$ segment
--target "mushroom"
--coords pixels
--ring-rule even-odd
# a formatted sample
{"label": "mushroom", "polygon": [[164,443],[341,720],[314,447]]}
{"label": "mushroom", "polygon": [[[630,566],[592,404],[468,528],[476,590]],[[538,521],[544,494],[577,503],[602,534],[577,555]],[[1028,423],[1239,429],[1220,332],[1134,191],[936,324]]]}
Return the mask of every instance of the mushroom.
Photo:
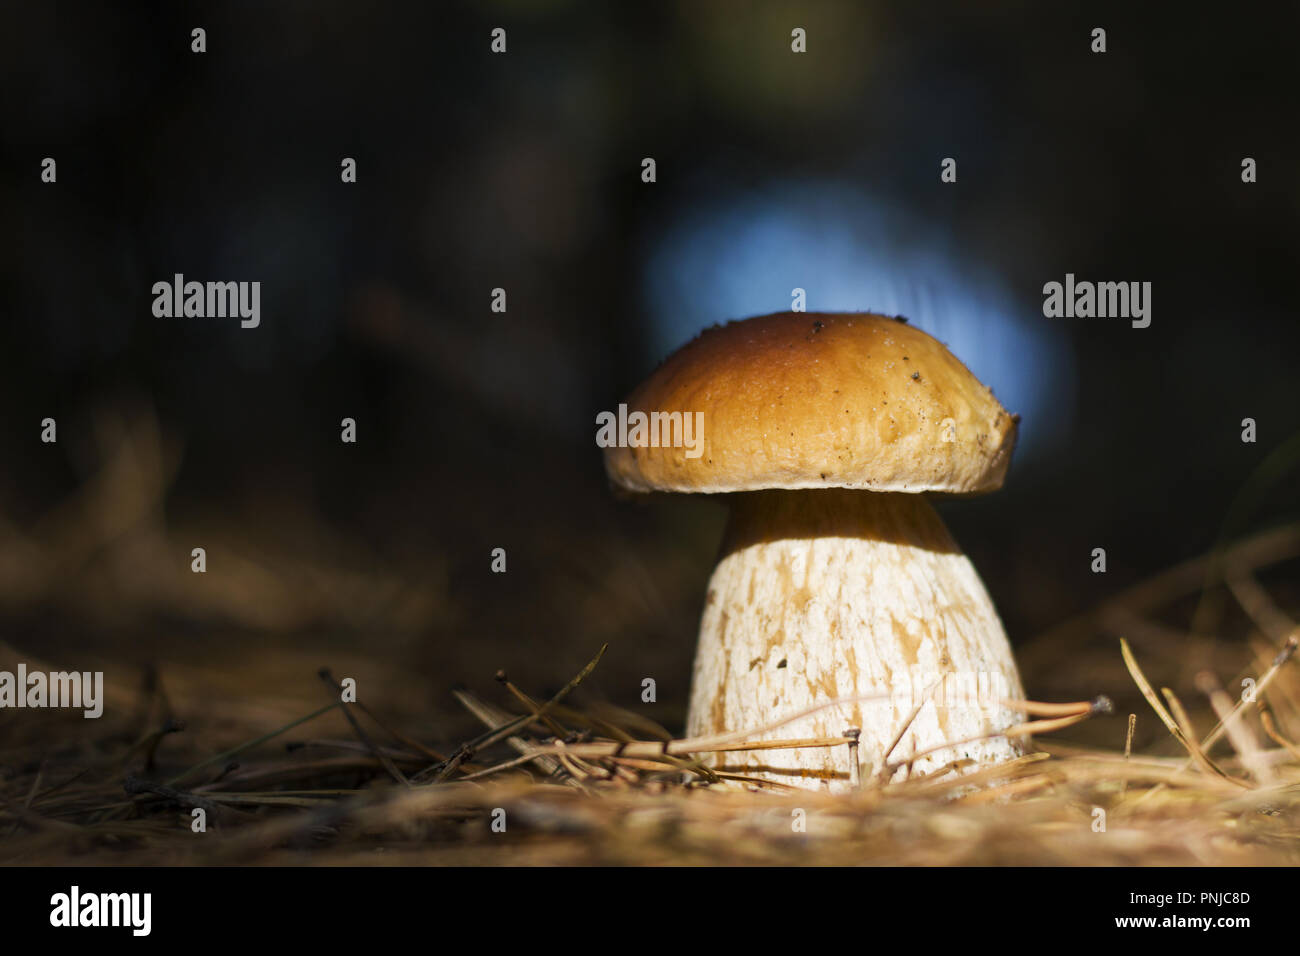
{"label": "mushroom", "polygon": [[842,737],[849,728],[861,729],[857,745],[726,752],[705,759],[718,770],[808,788],[844,791],[860,774],[890,779],[904,774],[970,770],[1021,755],[1025,741],[998,735],[1021,718],[1005,701],[1023,698],[1018,672],[999,617],[978,575],[923,493],[976,494],[999,489],[1012,456],[1018,422],[941,342],[897,319],[868,314],[779,313],[712,327],[672,355],[628,398],[627,407],[666,428],[674,413],[703,413],[703,441],[693,450],[662,430],[605,451],[606,470],[613,483],[631,492],[726,493],[731,510],[720,556],[708,586],[690,692],[686,734],[693,737],[765,728],[782,717],[801,716],[755,736],[760,740]]}

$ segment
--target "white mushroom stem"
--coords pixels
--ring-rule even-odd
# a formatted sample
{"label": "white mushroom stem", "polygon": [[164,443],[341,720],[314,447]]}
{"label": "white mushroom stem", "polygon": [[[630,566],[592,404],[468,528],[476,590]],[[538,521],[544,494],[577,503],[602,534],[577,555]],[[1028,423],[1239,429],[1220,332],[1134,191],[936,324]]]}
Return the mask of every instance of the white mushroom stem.
{"label": "white mushroom stem", "polygon": [[[907,758],[919,753],[909,772],[922,775],[949,767],[964,771],[1022,755],[1027,741],[996,736],[1024,718],[999,701],[1023,698],[1019,677],[1001,622],[978,575],[923,495],[828,489],[735,494],[722,557],[710,580],[694,668],[687,731],[691,737],[763,727],[789,715],[838,699],[872,697],[827,707],[763,734],[756,739],[837,737],[850,727],[862,729],[857,754],[862,780],[884,772],[896,778],[907,773]],[[851,781],[849,746],[722,753],[708,761],[714,768],[808,788],[845,791]]]}

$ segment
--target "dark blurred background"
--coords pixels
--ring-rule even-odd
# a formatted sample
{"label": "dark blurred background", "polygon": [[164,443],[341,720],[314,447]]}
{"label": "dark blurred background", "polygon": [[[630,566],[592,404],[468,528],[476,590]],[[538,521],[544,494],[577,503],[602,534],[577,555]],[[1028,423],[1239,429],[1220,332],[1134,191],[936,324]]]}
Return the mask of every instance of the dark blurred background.
{"label": "dark blurred background", "polygon": [[[1282,7],[1169,12],[1137,5],[600,2],[7,4],[0,21],[4,82],[0,192],[0,630],[25,653],[182,670],[256,699],[295,687],[319,693],[313,666],[334,661],[420,713],[453,712],[452,684],[487,685],[499,666],[538,692],[557,689],[606,641],[612,644],[587,692],[636,707],[644,676],[659,681],[658,720],[679,731],[699,610],[725,515],[718,500],[668,496],[640,504],[614,500],[605,481],[594,425],[669,351],[712,322],[790,308],[792,288],[806,289],[808,310],[901,313],[947,342],[1023,421],[1022,443],[1004,491],[940,508],[981,573],[1017,645],[1221,539],[1299,518],[1296,475],[1263,484],[1224,524],[1248,477],[1298,429],[1296,280],[1300,277],[1296,10]],[[179,272],[194,280],[260,280],[262,326],[244,331],[235,320],[153,317],[151,285]],[[1153,282],[1152,323],[1042,317],[1043,285],[1070,272],[1080,279]],[[1040,667],[1025,674],[1030,696],[1087,697],[1098,688]],[[207,575],[190,574],[190,548],[208,548]],[[357,444],[339,442],[341,418],[357,419]],[[1090,29],[1106,28],[1108,53],[1090,53]],[[957,159],[958,183],[940,183],[942,158]],[[58,444],[39,441],[44,417],[58,420]],[[39,181],[45,156],[57,159],[57,185]],[[1094,547],[1107,549],[1107,574],[1089,571]],[[340,182],[342,158],[357,159],[357,183]],[[807,30],[807,54],[791,53],[792,28]],[[207,30],[207,53],[190,52],[192,28]],[[1240,181],[1245,156],[1258,161],[1258,183]],[[506,29],[507,53],[490,52],[492,28]],[[495,547],[507,549],[508,573],[490,572]],[[1242,443],[1244,417],[1258,421],[1258,443]],[[642,158],[657,160],[657,183],[641,181]],[[495,287],[507,290],[507,313],[489,310]]]}

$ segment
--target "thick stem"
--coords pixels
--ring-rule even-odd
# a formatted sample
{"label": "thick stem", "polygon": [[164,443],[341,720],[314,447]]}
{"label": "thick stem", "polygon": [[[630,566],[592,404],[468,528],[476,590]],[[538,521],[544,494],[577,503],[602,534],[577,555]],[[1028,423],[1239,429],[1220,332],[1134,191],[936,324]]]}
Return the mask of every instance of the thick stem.
{"label": "thick stem", "polygon": [[[833,699],[872,695],[874,699],[831,706],[762,735],[760,739],[838,736],[851,727],[862,728],[858,757],[863,780],[930,748],[943,748],[914,761],[911,773],[931,773],[959,760],[964,770],[1023,754],[1024,741],[991,736],[1023,719],[998,700],[1023,698],[1017,670],[1001,622],[978,576],[924,496],[833,489],[736,494],[721,559],[709,584],[694,668],[687,732],[693,736],[755,728]],[[725,754],[713,759],[713,767],[804,787],[843,791],[851,778],[848,746]]]}

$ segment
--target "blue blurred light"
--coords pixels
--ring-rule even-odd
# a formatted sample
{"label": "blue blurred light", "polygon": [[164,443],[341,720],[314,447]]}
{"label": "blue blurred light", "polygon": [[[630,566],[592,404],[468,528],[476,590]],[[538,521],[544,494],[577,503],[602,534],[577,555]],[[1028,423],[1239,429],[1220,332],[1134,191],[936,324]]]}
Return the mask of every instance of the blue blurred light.
{"label": "blue blurred light", "polygon": [[847,185],[821,182],[779,185],[702,204],[694,203],[657,236],[646,258],[645,293],[652,323],[653,360],[663,357],[713,323],[790,309],[793,288],[805,289],[807,312],[867,311],[907,317],[911,323],[942,340],[995,393],[1004,406],[1023,415],[1018,458],[1034,457],[1068,434],[1073,410],[1074,360],[1065,336],[1038,313],[1023,314],[994,274],[980,271],[978,252],[956,253],[946,234]]}

